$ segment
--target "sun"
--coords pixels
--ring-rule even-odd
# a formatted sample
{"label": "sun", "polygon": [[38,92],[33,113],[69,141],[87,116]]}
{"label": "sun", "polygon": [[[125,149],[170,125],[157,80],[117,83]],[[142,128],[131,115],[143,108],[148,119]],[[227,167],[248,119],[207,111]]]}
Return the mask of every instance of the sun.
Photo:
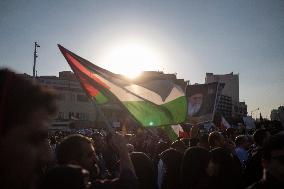
{"label": "sun", "polygon": [[161,62],[161,58],[159,57],[159,53],[154,49],[142,43],[136,42],[130,42],[124,44],[116,45],[112,46],[105,54],[102,63],[105,68],[115,73],[121,74],[131,79],[138,77],[143,71],[157,71]]}

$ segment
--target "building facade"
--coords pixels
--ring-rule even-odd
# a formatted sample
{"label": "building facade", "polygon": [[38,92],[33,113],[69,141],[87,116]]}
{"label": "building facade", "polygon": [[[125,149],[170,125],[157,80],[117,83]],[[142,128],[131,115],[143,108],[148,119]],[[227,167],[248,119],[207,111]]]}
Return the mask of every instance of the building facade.
{"label": "building facade", "polygon": [[243,102],[239,102],[239,75],[232,72],[228,74],[218,75],[211,73],[206,73],[205,82],[206,83],[218,82],[224,84],[220,98],[217,107],[217,111],[223,115],[225,117],[242,117],[247,115],[247,105]]}
{"label": "building facade", "polygon": [[81,87],[79,82],[76,79],[73,73],[65,71],[59,73],[59,77],[53,76],[41,76],[37,78],[38,82],[44,86],[50,88],[55,89],[59,96],[59,100],[57,101],[58,107],[58,113],[57,120],[72,120],[91,121],[95,121],[96,119],[95,107],[92,104]]}
{"label": "building facade", "polygon": [[239,102],[235,104],[234,103],[233,112],[233,116],[236,117],[242,117],[247,116],[247,104],[246,106],[245,102]]}
{"label": "building facade", "polygon": [[[97,114],[96,109],[84,92],[79,83],[76,79],[75,75],[70,71],[59,72],[59,77],[55,76],[43,76],[35,77],[39,84],[45,87],[50,88],[56,92],[59,97],[57,101],[58,113],[53,122],[51,129],[65,129],[70,127],[71,125],[79,128],[94,127],[97,120]],[[34,78],[26,74],[19,74],[28,79],[32,79]]]}
{"label": "building facade", "polygon": [[233,73],[221,75],[216,75],[212,73],[206,73],[205,82],[205,83],[209,83],[216,82],[224,83],[225,85],[222,92],[222,95],[224,95],[228,96],[232,98],[232,102],[239,102],[239,75],[232,72]]}

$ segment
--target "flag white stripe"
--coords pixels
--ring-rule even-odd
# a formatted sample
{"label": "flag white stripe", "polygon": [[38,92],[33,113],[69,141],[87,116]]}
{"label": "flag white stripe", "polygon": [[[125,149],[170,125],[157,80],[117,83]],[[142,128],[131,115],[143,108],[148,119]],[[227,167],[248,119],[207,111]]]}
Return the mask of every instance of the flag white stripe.
{"label": "flag white stripe", "polygon": [[[110,88],[109,90],[114,94],[117,96],[120,101],[143,101],[143,99],[138,97],[143,95],[143,98],[149,101],[159,105],[164,104],[175,99],[179,97],[184,96],[182,89],[178,86],[174,84],[174,88],[171,91],[168,97],[167,97],[164,102],[161,97],[156,93],[148,89],[138,85],[134,84],[127,86],[123,87],[129,91],[123,90],[123,88],[105,79],[99,75],[97,74],[93,74],[97,77],[102,81],[107,84]],[[128,91],[133,93],[137,95],[137,96],[134,95],[130,93]]]}

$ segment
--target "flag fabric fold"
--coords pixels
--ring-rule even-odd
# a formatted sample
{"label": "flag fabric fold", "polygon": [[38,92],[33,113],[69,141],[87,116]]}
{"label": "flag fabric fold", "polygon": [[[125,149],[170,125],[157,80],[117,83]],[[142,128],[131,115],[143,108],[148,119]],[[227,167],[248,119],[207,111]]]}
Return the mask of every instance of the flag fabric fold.
{"label": "flag fabric fold", "polygon": [[59,45],[57,45],[85,91],[97,104],[104,104],[110,101],[115,101],[122,105],[135,119],[140,124],[145,127],[172,125],[184,122],[187,114],[187,101],[184,92],[181,87],[169,80],[160,78],[136,82],[131,81],[126,79],[120,75],[115,74],[96,65],[88,61]]}

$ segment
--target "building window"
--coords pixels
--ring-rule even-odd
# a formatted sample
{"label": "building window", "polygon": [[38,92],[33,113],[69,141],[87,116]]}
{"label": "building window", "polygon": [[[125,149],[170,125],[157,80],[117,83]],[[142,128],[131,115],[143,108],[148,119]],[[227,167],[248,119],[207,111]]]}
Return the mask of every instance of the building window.
{"label": "building window", "polygon": [[85,95],[78,94],[77,97],[77,101],[80,102],[88,102],[89,100],[87,96]]}
{"label": "building window", "polygon": [[74,94],[70,94],[70,100],[71,102],[75,102],[75,95]]}
{"label": "building window", "polygon": [[79,118],[79,113],[69,112],[69,119],[74,120],[78,120]]}
{"label": "building window", "polygon": [[58,114],[57,119],[61,120],[64,119],[64,113],[62,112],[58,112]]}
{"label": "building window", "polygon": [[64,119],[67,120],[68,118],[68,114],[67,113],[63,113]]}
{"label": "building window", "polygon": [[63,93],[59,93],[58,97],[59,95],[59,100],[64,101],[65,101],[65,94]]}
{"label": "building window", "polygon": [[89,120],[89,114],[87,113],[78,113],[78,118],[81,120]]}

